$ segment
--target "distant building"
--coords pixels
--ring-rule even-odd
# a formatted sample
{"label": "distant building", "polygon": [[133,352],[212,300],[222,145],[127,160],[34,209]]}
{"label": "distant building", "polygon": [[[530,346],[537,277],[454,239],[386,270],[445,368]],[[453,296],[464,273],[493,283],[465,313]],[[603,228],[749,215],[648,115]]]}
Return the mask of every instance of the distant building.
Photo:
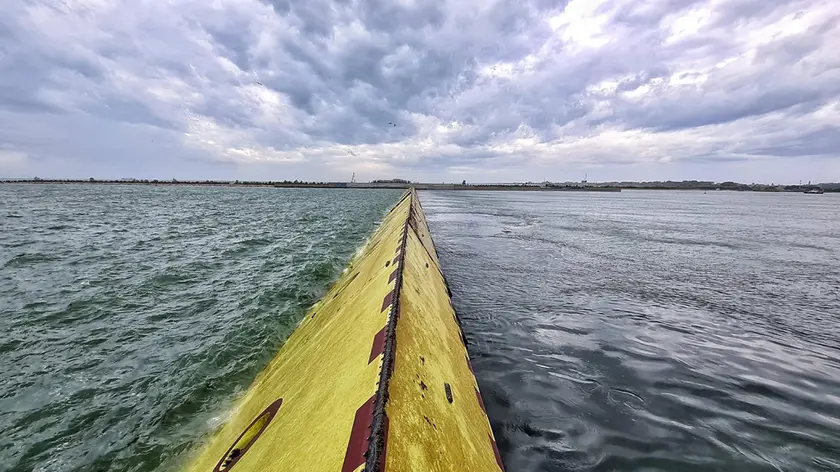
{"label": "distant building", "polygon": [[381,180],[373,180],[372,183],[390,183],[403,184],[407,184],[411,183],[410,181],[402,179],[391,179],[389,180],[383,179]]}

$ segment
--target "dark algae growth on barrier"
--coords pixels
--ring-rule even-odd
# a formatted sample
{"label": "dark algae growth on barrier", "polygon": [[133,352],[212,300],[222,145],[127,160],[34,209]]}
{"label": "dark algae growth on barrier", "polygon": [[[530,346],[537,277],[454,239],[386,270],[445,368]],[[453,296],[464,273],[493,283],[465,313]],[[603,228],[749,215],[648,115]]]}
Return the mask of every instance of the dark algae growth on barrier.
{"label": "dark algae growth on barrier", "polygon": [[840,197],[816,199],[809,195],[630,191],[619,194],[521,194],[420,192],[420,197],[467,336],[475,373],[508,471],[826,472],[840,470]]}
{"label": "dark algae growth on barrier", "polygon": [[118,186],[0,186],[0,368],[0,471],[176,471],[181,457],[191,452],[212,429],[223,422],[233,402],[277,351],[306,309],[321,296],[401,194],[401,190],[352,191]]}

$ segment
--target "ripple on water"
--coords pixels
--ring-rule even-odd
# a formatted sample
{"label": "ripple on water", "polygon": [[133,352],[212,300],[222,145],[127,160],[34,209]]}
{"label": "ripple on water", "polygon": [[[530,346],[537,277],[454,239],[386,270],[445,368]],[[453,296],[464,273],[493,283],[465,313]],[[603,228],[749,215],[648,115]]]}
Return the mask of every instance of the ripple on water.
{"label": "ripple on water", "polygon": [[[516,471],[833,471],[840,460],[840,304],[833,287],[840,285],[840,246],[833,236],[840,233],[840,203],[835,195],[823,200],[800,199],[795,195],[761,195],[724,192],[697,206],[693,192],[624,192],[620,194],[498,194],[490,192],[423,193],[421,197],[470,347],[474,367],[506,467]],[[539,221],[534,227],[520,232],[511,219]]]}
{"label": "ripple on water", "polygon": [[219,189],[124,186],[37,186],[0,186],[0,214],[15,210],[29,217],[7,219],[0,237],[0,331],[0,360],[4,372],[0,386],[0,462],[11,470],[56,471],[120,470],[133,471],[176,470],[180,460],[223,420],[234,399],[246,388],[292,330],[307,307],[318,299],[397,198],[401,191],[356,191],[337,195],[329,190]]}

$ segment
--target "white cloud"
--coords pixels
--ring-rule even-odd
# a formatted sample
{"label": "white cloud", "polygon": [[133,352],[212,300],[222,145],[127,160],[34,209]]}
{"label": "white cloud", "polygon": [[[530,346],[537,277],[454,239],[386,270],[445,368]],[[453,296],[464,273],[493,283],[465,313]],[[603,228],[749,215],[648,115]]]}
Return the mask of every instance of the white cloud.
{"label": "white cloud", "polygon": [[610,42],[611,38],[609,28],[610,15],[601,11],[607,4],[607,0],[570,0],[560,14],[552,16],[547,20],[550,26],[559,36],[568,48],[572,48],[576,51],[599,48]]}
{"label": "white cloud", "polygon": [[[791,162],[800,157],[839,159],[840,138],[832,138],[840,95],[839,6],[833,2],[793,1],[787,4],[703,0],[675,10],[671,2],[594,1],[572,0],[563,7],[536,2],[407,1],[379,6],[318,1],[288,5],[250,0],[172,0],[167,2],[111,0],[16,2],[0,3],[0,15],[10,27],[0,37],[0,140],[40,160],[14,158],[21,172],[44,171],[44,163],[74,162],[54,168],[109,169],[120,176],[131,169],[154,177],[174,167],[198,177],[216,172],[219,164],[235,164],[238,173],[258,168],[261,177],[344,178],[355,170],[372,178],[399,174],[404,177],[455,178],[465,172],[497,178],[503,168],[512,179],[531,180],[546,176],[546,168],[566,169],[598,165],[615,177],[632,165],[661,165],[678,175],[704,159],[763,160],[783,178]],[[139,166],[130,152],[114,157],[122,142],[130,141],[148,165]],[[70,131],[49,134],[54,126]]]}
{"label": "white cloud", "polygon": [[9,173],[19,171],[23,169],[27,163],[28,159],[28,155],[24,152],[8,149],[0,149],[0,176],[9,176]]}

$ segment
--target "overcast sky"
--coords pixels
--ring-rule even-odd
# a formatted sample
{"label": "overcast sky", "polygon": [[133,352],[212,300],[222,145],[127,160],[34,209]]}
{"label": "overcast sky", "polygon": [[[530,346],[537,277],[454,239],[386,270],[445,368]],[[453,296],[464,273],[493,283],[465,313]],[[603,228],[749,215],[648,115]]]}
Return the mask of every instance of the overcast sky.
{"label": "overcast sky", "polygon": [[840,1],[834,0],[463,0],[441,1],[411,0],[324,1],[316,0],[0,0],[0,176],[349,180],[354,171],[358,180],[398,177],[424,181],[511,181],[620,180],[699,179],[757,182],[840,181]]}

